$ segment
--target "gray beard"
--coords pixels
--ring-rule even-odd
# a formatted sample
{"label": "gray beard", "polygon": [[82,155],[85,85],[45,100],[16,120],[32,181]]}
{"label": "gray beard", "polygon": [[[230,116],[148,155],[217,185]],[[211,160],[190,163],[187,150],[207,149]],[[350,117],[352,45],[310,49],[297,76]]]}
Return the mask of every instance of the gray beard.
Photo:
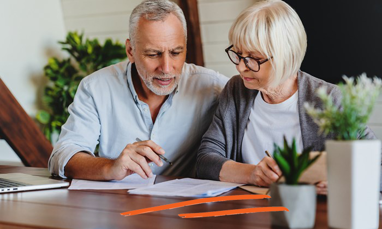
{"label": "gray beard", "polygon": [[179,80],[179,76],[174,77],[174,83],[170,85],[164,85],[154,86],[153,81],[154,81],[154,77],[160,78],[162,77],[152,76],[148,77],[147,79],[142,76],[144,75],[140,73],[137,67],[136,69],[138,73],[138,74],[148,89],[158,96],[165,96],[170,94],[174,91],[178,84]]}
{"label": "gray beard", "polygon": [[[169,95],[170,94],[174,91],[177,86],[178,83],[176,82],[170,85],[164,85],[154,86],[153,82],[153,78],[148,79],[144,79],[141,77],[143,81],[147,87],[151,91],[155,94],[161,96]],[[174,80],[176,80],[175,78]]]}

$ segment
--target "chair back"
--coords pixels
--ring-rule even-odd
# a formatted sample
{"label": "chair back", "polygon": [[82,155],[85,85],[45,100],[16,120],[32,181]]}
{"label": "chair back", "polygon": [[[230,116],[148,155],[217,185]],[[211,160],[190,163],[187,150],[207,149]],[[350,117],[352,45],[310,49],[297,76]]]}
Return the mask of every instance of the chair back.
{"label": "chair back", "polygon": [[53,148],[50,142],[48,141],[32,119],[25,111],[4,83],[0,77],[0,138],[2,138],[6,141],[19,157],[25,166],[38,167],[47,167],[48,160]]}

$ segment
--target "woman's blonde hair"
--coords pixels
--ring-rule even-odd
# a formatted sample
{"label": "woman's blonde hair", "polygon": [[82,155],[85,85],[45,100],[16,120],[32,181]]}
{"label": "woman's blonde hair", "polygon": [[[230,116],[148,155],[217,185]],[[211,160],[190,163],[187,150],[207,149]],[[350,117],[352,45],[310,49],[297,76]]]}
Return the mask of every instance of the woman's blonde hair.
{"label": "woman's blonde hair", "polygon": [[252,52],[255,51],[267,58],[272,58],[270,61],[274,70],[271,78],[272,86],[277,86],[288,78],[296,74],[300,67],[306,52],[307,40],[305,30],[301,21],[294,9],[284,2],[280,0],[263,0],[257,2],[252,6],[243,11],[238,17],[231,27],[229,33],[229,40],[236,50]]}

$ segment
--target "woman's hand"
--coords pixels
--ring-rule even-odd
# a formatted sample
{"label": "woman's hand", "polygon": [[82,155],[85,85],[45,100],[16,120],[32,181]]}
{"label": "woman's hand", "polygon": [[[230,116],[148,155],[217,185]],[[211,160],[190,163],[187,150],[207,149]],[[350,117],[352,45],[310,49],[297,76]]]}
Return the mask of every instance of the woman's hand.
{"label": "woman's hand", "polygon": [[322,195],[326,195],[328,194],[327,187],[327,181],[321,181],[319,182],[318,182],[314,185],[316,185],[316,190],[317,194]]}
{"label": "woman's hand", "polygon": [[270,157],[265,157],[259,164],[255,165],[237,162],[232,160],[227,161],[223,165],[219,175],[219,180],[224,182],[228,182],[246,184],[252,184],[260,186],[264,186],[268,187],[272,183],[277,181],[282,174],[282,173],[274,159]]}
{"label": "woman's hand", "polygon": [[276,182],[282,174],[282,173],[276,162],[273,158],[269,157],[264,157],[255,167],[251,174],[250,183],[259,186],[269,187],[272,183]]}

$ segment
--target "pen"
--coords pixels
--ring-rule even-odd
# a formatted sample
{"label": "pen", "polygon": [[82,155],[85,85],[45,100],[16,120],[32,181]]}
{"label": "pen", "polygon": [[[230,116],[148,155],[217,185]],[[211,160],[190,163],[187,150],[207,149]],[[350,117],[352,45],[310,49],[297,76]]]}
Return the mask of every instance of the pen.
{"label": "pen", "polygon": [[[170,164],[168,165],[172,165],[174,164],[167,159],[167,158],[162,155],[158,154],[159,157],[166,162]],[[137,138],[136,137],[136,141],[141,142],[139,141],[143,141],[141,139]]]}
{"label": "pen", "polygon": [[[266,149],[265,152],[267,156],[272,158],[268,151]],[[282,176],[282,174],[276,181],[275,183],[278,183]],[[268,195],[270,191],[270,189],[269,187],[266,193],[266,195]]]}

